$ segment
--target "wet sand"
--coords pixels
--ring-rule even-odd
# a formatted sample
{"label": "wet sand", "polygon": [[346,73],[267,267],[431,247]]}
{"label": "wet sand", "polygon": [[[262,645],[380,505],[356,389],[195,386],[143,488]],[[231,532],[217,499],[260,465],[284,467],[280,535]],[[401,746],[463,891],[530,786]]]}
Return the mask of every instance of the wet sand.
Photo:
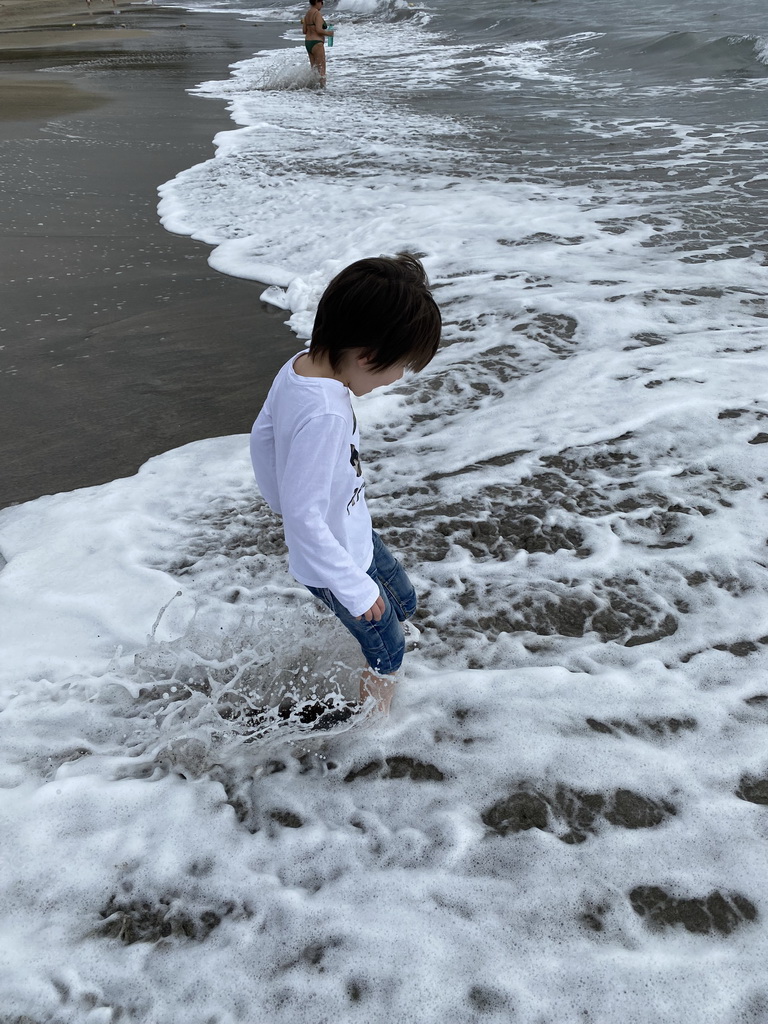
{"label": "wet sand", "polygon": [[[108,0],[33,0],[1,0],[0,5],[0,122],[47,119],[71,112],[93,108],[106,101],[106,97],[44,74],[28,73],[16,75],[4,73],[8,63],[18,51],[37,51],[41,55],[57,51],[67,51],[79,45],[89,47],[122,45],[128,39],[146,36],[146,31],[129,28],[121,15],[130,14],[130,3],[119,9]],[[28,56],[34,62],[36,54],[32,53]]]}
{"label": "wet sand", "polygon": [[[85,5],[43,0],[34,9],[49,8],[44,30],[35,22],[42,46],[16,45],[27,33],[21,20],[12,26],[16,4],[7,1],[0,9],[0,97],[5,114],[0,126],[0,182],[5,201],[0,210],[0,432],[3,456],[0,478],[0,506],[133,474],[147,458],[196,439],[247,431],[277,368],[299,346],[284,324],[285,314],[260,302],[261,285],[222,276],[207,267],[208,246],[165,232],[156,217],[157,187],[181,170],[212,156],[215,133],[235,127],[222,102],[191,96],[184,90],[210,78],[226,77],[228,65],[277,42],[278,29],[216,15],[193,15],[176,9],[137,5],[112,15],[110,3],[94,0],[90,16]],[[76,7],[90,27],[84,32],[65,23]],[[64,23],[54,31],[51,19]]]}
{"label": "wet sand", "polygon": [[115,6],[126,12],[131,6],[131,2],[113,6],[111,0],[65,0],[0,0],[0,33],[10,30],[28,30],[43,29],[47,31],[55,31],[58,25],[67,25],[76,20],[113,12]]}

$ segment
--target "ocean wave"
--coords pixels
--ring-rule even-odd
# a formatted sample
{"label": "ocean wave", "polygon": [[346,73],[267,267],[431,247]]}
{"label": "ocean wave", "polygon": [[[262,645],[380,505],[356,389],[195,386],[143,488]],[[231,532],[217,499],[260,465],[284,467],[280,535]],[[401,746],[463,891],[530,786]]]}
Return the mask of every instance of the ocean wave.
{"label": "ocean wave", "polygon": [[768,37],[758,36],[748,36],[742,38],[752,43],[756,58],[760,64],[768,65]]}
{"label": "ocean wave", "polygon": [[334,6],[334,12],[344,15],[362,16],[378,22],[392,22],[413,20],[421,24],[426,24],[430,21],[432,16],[428,7],[420,3],[414,3],[407,0],[339,0]]}
{"label": "ocean wave", "polygon": [[755,73],[768,64],[768,41],[763,37],[751,35],[735,36],[725,36],[709,39],[696,32],[673,32],[646,43],[637,52],[659,64],[663,64],[671,74],[679,69],[681,61],[687,72],[691,64],[713,74],[736,70]]}
{"label": "ocean wave", "polygon": [[[330,20],[330,16],[339,13],[345,18],[386,23],[412,20],[417,23],[427,24],[432,16],[428,6],[408,0],[337,0],[332,11],[326,10],[326,20]],[[230,0],[169,0],[166,6],[210,13],[219,13],[223,11],[236,15],[257,18],[262,21],[299,22],[307,7],[307,3],[302,1],[283,7],[257,0],[236,5]]]}

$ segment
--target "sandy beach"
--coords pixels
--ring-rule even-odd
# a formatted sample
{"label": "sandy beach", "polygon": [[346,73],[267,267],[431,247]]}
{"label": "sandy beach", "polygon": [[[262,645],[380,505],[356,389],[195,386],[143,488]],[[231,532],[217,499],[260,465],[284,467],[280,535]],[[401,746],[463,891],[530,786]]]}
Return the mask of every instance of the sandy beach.
{"label": "sandy beach", "polygon": [[261,285],[219,275],[207,266],[208,247],[164,231],[157,218],[157,187],[183,169],[212,156],[214,135],[233,126],[223,103],[187,94],[200,81],[227,76],[229,64],[273,43],[276,30],[225,16],[195,15],[154,5],[122,5],[115,15],[110,1],[34,0],[5,0],[0,9],[0,131],[4,203],[0,217],[0,310],[0,430],[3,442],[0,506],[129,475],[150,457],[195,439],[247,431],[275,370],[296,347],[296,338],[283,326],[284,314],[260,303]]}
{"label": "sandy beach", "polygon": [[[32,51],[45,52],[70,49],[79,45],[90,47],[102,45],[106,47],[148,34],[140,30],[131,30],[123,23],[114,23],[115,13],[128,14],[130,3],[119,9],[108,0],[6,0],[0,6],[0,58],[4,64],[18,51]],[[103,97],[73,85],[30,73],[16,76],[3,74],[0,78],[0,122],[25,120],[29,118],[46,119],[79,110],[91,109],[105,101]],[[104,15],[109,16],[109,24],[104,23]]]}
{"label": "sandy beach", "polygon": [[[113,4],[110,0],[65,0],[4,0],[0,5],[0,33],[9,30],[39,30],[54,31],[63,24],[70,22],[74,19],[113,12]],[[124,13],[130,6],[130,2],[120,5]]]}

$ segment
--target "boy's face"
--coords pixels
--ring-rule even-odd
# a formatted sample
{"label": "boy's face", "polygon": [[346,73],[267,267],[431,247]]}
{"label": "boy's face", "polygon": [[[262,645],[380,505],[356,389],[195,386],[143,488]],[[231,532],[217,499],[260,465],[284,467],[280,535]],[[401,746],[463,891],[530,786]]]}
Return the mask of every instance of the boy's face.
{"label": "boy's face", "polygon": [[402,378],[405,370],[405,363],[399,363],[384,370],[372,368],[369,360],[363,356],[358,354],[359,350],[353,350],[348,356],[343,371],[344,382],[355,396],[359,397],[368,394],[376,388],[389,385],[394,383]]}

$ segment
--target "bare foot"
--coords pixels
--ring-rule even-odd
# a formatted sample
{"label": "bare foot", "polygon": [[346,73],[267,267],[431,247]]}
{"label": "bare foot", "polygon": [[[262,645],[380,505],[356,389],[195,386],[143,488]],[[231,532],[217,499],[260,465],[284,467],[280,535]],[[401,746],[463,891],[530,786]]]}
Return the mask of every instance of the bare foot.
{"label": "bare foot", "polygon": [[397,681],[397,675],[380,675],[370,668],[365,668],[361,674],[360,683],[360,699],[363,704],[370,696],[376,701],[376,710],[383,714],[388,714],[395,690]]}

